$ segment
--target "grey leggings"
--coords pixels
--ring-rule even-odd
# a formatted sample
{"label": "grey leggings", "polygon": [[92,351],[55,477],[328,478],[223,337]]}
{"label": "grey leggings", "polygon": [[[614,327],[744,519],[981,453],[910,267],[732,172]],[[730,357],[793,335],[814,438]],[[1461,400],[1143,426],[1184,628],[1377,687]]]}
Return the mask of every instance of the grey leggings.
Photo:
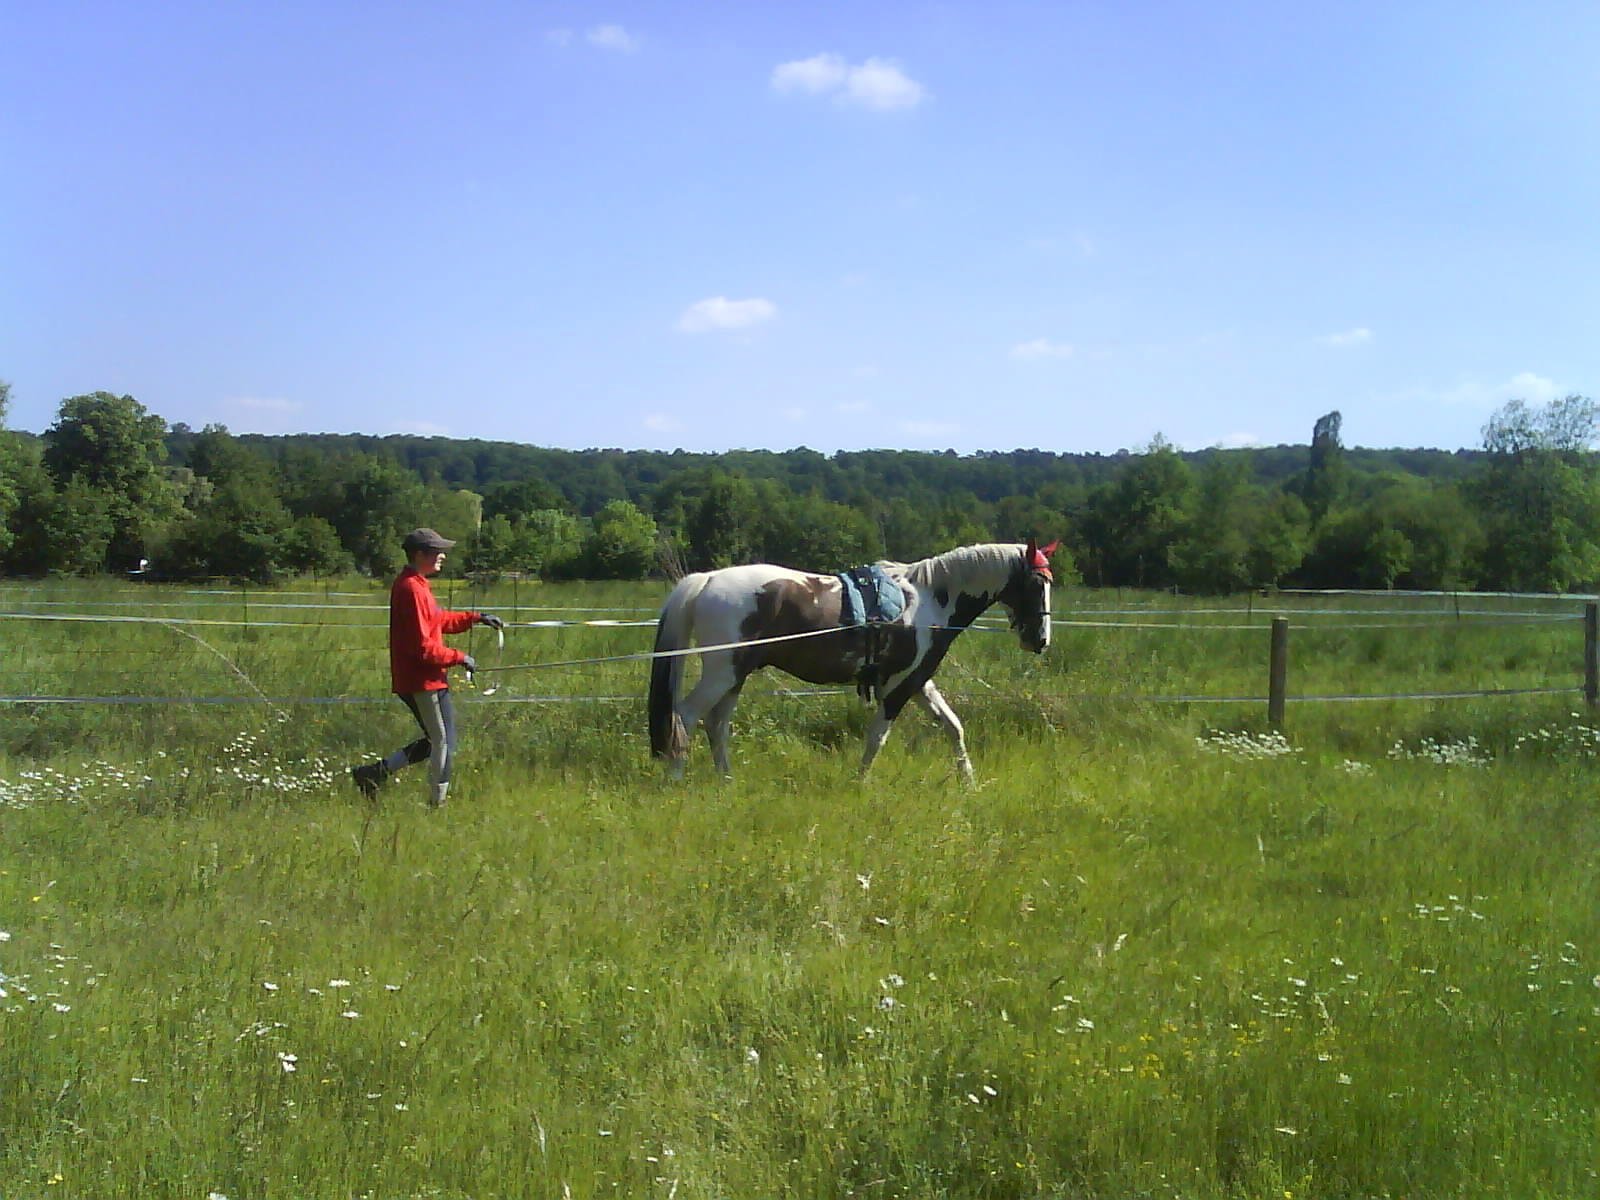
{"label": "grey leggings", "polygon": [[451,694],[447,688],[400,695],[400,699],[411,710],[425,736],[407,745],[401,752],[408,765],[428,761],[430,782],[436,785],[449,783],[456,745],[456,732]]}

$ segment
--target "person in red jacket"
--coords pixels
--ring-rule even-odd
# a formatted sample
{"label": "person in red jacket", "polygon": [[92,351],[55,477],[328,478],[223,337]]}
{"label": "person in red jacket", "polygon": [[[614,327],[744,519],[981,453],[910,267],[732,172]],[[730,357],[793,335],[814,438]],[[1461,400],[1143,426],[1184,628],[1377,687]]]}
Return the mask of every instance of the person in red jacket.
{"label": "person in red jacket", "polygon": [[380,760],[352,768],[352,778],[362,794],[371,799],[392,774],[406,765],[428,761],[431,787],[430,806],[438,807],[446,802],[456,744],[454,714],[446,673],[451,666],[462,666],[471,674],[477,667],[471,656],[442,642],[443,635],[463,632],[478,623],[500,631],[504,621],[489,613],[441,610],[435,599],[428,579],[438,573],[455,542],[426,527],[410,532],[401,543],[409,563],[394,580],[390,594],[389,648],[392,689],[415,716],[424,736]]}

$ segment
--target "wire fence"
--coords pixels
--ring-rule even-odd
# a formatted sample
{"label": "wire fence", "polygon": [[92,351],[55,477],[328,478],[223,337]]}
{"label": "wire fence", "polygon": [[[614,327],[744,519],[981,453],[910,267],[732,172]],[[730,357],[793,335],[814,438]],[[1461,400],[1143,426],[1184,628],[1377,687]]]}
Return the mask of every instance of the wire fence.
{"label": "wire fence", "polygon": [[[1032,699],[1107,700],[1144,704],[1264,704],[1279,721],[1284,704],[1441,701],[1581,693],[1592,704],[1595,692],[1594,605],[1591,597],[1476,593],[1409,593],[1299,590],[1277,594],[1297,601],[1292,609],[1282,603],[1181,607],[1161,596],[1130,604],[1069,603],[1070,614],[1051,621],[1056,630],[1200,634],[1272,633],[1274,647],[1292,629],[1316,634],[1477,629],[1585,624],[1585,676],[1536,686],[1287,694],[1286,669],[1275,660],[1268,663],[1266,693],[1217,695],[1121,689],[1096,692],[1028,689]],[[373,639],[370,645],[336,647],[342,651],[377,651],[388,621],[361,619],[388,609],[368,592],[253,592],[248,589],[189,589],[173,597],[32,599],[27,588],[8,588],[14,608],[0,612],[0,622],[35,622],[122,626],[210,627],[270,631],[344,632]],[[240,695],[57,693],[20,690],[0,696],[0,705],[377,705],[389,700],[376,695]],[[526,604],[495,605],[513,633],[570,629],[619,630],[654,628],[653,608]],[[483,674],[552,671],[650,660],[664,654],[685,656],[837,631],[825,629],[795,635],[662,652],[645,650],[484,666]],[[542,693],[475,696],[476,703],[514,705],[621,703],[639,700],[638,693],[599,692],[578,694]],[[75,647],[79,654],[146,656],[164,653],[146,646]],[[1357,609],[1313,605],[1351,597],[1383,598],[1385,607]],[[850,693],[848,688],[775,689],[784,696],[829,696]],[[982,620],[969,627],[973,632],[1005,632],[1004,621]],[[1432,610],[1393,606],[1401,596],[1432,602]],[[1528,606],[1510,609],[1484,606],[1497,598]],[[332,613],[359,618],[345,621],[326,619]]]}

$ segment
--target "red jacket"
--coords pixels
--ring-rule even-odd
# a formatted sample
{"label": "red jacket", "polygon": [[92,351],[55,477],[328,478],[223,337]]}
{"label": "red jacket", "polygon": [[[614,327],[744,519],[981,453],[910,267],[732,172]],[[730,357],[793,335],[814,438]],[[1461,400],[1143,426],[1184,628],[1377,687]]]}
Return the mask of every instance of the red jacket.
{"label": "red jacket", "polygon": [[409,565],[396,578],[391,589],[389,642],[392,688],[397,695],[447,688],[446,669],[463,661],[465,653],[442,643],[442,635],[463,632],[479,620],[480,614],[472,611],[446,611],[438,606],[427,578]]}

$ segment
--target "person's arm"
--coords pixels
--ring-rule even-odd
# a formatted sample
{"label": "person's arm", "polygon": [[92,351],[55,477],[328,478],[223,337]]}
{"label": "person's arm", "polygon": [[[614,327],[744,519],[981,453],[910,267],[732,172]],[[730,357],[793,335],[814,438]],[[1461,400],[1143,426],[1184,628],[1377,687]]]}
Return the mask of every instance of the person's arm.
{"label": "person's arm", "polygon": [[444,634],[457,634],[465,631],[481,620],[481,614],[475,611],[446,611],[442,612],[443,622],[441,627]]}

